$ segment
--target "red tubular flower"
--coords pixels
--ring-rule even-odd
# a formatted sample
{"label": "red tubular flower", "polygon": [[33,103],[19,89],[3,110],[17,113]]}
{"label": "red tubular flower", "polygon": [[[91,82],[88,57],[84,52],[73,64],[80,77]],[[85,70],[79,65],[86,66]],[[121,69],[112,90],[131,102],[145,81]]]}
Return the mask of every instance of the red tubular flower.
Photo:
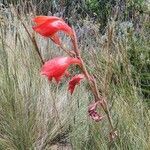
{"label": "red tubular flower", "polygon": [[41,72],[41,74],[47,76],[50,81],[51,81],[53,77],[55,79],[57,83],[61,80],[62,76],[65,75],[67,76],[68,74],[68,70],[67,72],[68,67],[72,64],[76,64],[80,65],[81,63],[79,59],[78,58],[66,57],[57,57],[55,58],[50,60],[46,62],[45,63],[42,67]]}
{"label": "red tubular flower", "polygon": [[85,77],[84,74],[79,74],[75,75],[69,82],[69,86],[68,89],[70,92],[72,94],[74,90],[76,85],[80,84],[80,81]]}
{"label": "red tubular flower", "polygon": [[59,31],[62,31],[71,36],[73,35],[73,30],[60,18],[53,16],[39,16],[33,19],[33,21],[37,24],[32,28],[41,35],[46,37],[50,37],[55,43],[60,45],[60,43],[61,43],[59,38],[57,34],[55,34]]}
{"label": "red tubular flower", "polygon": [[93,102],[93,103],[89,105],[88,110],[89,115],[93,120],[97,122],[102,120],[104,116],[101,115],[97,113],[96,109],[98,104],[99,104],[99,101],[95,102]]}

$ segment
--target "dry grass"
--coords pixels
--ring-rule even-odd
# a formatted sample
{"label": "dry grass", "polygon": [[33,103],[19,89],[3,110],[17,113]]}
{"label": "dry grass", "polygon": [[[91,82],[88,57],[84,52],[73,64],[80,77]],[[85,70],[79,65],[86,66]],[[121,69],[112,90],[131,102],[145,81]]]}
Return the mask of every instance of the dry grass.
{"label": "dry grass", "polygon": [[[87,63],[88,68],[95,76],[99,85],[99,89],[109,101],[111,114],[112,114],[114,122],[119,133],[119,138],[114,142],[110,144],[108,137],[108,124],[106,119],[99,123],[92,122],[87,114],[87,106],[93,98],[85,81],[77,88],[72,97],[67,91],[67,81],[64,80],[61,84],[57,86],[53,83],[49,83],[45,78],[39,75],[39,70],[41,65],[38,57],[34,50],[34,46],[24,28],[14,12],[13,8],[2,11],[0,41],[0,96],[1,94],[0,103],[0,149],[4,150],[7,149],[16,150],[35,149],[39,150],[46,149],[52,149],[51,145],[58,143],[71,145],[71,148],[77,150],[107,150],[108,148],[118,150],[146,150],[150,149],[150,111],[145,103],[143,103],[144,99],[139,89],[136,85],[132,75],[134,68],[130,60],[129,53],[132,44],[130,40],[130,35],[124,35],[124,38],[119,38],[116,33],[118,24],[112,21],[108,25],[108,29],[104,37],[96,35],[96,40],[91,37],[86,37],[88,42],[86,44],[81,43],[80,48],[82,49],[84,58]],[[44,60],[47,60],[55,56],[64,55],[50,40],[40,37],[36,34],[36,40]],[[31,22],[32,14],[29,14],[25,16],[21,16],[30,33],[33,34]],[[142,50],[149,45],[145,38],[145,43],[139,49],[139,45],[134,44],[134,48]],[[140,82],[140,74],[137,73],[136,82]],[[148,47],[146,52],[146,53],[140,51],[141,54],[148,55]],[[144,62],[149,60],[145,59],[146,60],[138,60]]]}

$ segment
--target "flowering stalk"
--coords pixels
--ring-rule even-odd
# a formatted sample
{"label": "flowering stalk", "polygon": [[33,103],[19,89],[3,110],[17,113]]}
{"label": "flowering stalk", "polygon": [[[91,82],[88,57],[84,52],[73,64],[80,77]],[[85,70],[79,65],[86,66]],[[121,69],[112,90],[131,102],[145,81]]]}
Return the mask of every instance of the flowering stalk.
{"label": "flowering stalk", "polygon": [[[113,139],[117,137],[117,132],[114,127],[113,124],[106,99],[105,100],[100,92],[99,92],[95,78],[89,73],[83,60],[79,49],[78,46],[75,30],[70,27],[60,18],[52,16],[39,16],[33,19],[36,25],[32,28],[41,35],[49,38],[56,44],[65,52],[70,56],[68,57],[57,57],[44,63],[41,70],[41,74],[42,74],[48,77],[49,81],[50,81],[54,78],[58,84],[64,75],[68,76],[70,75],[68,71],[67,70],[70,65],[73,64],[79,65],[83,73],[84,74],[79,74],[75,76],[70,80],[68,89],[71,93],[72,94],[77,84],[79,84],[81,80],[85,77],[89,83],[90,87],[95,99],[94,100],[94,104],[91,104],[88,111],[93,120],[98,121],[102,120],[103,116],[99,114],[96,110],[96,108],[99,104],[101,106],[107,117],[110,125],[111,130],[110,135],[110,141],[115,140]],[[70,36],[72,44],[73,44],[73,52],[71,51],[66,50],[62,45],[62,43],[58,35],[57,34],[58,31],[61,31]]]}

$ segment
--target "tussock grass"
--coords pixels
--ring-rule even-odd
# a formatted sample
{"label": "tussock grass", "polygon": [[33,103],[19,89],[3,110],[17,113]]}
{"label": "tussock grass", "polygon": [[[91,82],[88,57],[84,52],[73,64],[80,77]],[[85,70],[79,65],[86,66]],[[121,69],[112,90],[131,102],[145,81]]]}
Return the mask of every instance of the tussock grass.
{"label": "tussock grass", "polygon": [[[67,83],[65,80],[58,86],[52,83],[48,83],[46,79],[40,76],[39,72],[41,64],[37,55],[34,50],[34,46],[29,37],[15,13],[12,7],[2,12],[1,24],[0,41],[0,114],[0,149],[4,150],[7,149],[15,150],[34,149],[40,150],[45,149],[51,149],[51,146],[57,143],[70,144],[73,150],[105,150],[109,149],[126,150],[146,150],[150,149],[150,111],[144,100],[141,87],[136,83],[141,83],[141,73],[138,69],[138,63],[142,62],[143,66],[148,61],[148,40],[141,38],[143,45],[140,45],[133,41],[137,40],[133,33],[125,34],[120,39],[117,34],[117,24],[111,20],[109,24],[105,35],[96,35],[96,39],[92,37],[86,37],[83,39],[91,42],[81,43],[80,47],[83,52],[84,59],[87,63],[88,68],[94,75],[99,85],[99,89],[108,100],[112,117],[118,131],[119,137],[115,142],[110,143],[108,137],[109,126],[106,118],[98,124],[94,122],[87,116],[87,107],[93,98],[85,81],[77,88],[75,93],[71,97],[67,92]],[[36,35],[36,40],[44,60],[48,60],[54,56],[65,55],[50,41]],[[137,69],[132,62],[130,55],[132,50],[138,54],[143,54],[146,59],[137,60]],[[21,16],[29,31],[32,35],[31,23],[32,13],[25,16]],[[146,34],[143,30],[143,36]]]}

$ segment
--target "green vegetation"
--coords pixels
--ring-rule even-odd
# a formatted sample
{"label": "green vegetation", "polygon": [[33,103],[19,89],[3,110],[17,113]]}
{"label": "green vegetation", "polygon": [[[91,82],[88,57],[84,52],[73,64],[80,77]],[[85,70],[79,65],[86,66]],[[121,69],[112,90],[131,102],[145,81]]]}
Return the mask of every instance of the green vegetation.
{"label": "green vegetation", "polygon": [[[0,117],[0,150],[30,150],[34,149],[41,150],[47,150],[52,149],[52,145],[66,145],[74,150],[105,150],[109,149],[114,150],[149,150],[150,148],[150,78],[149,72],[150,68],[150,57],[149,20],[147,12],[140,15],[137,26],[139,22],[140,28],[135,28],[135,22],[113,18],[109,20],[106,19],[104,34],[102,36],[99,32],[99,26],[96,22],[95,24],[89,19],[79,20],[84,25],[93,24],[89,28],[95,33],[89,36],[90,32],[84,35],[80,42],[80,47],[83,57],[87,64],[89,71],[94,74],[99,86],[98,88],[108,100],[111,114],[119,136],[114,142],[110,143],[108,132],[109,125],[105,118],[101,122],[97,123],[90,119],[87,113],[87,109],[89,104],[93,99],[85,80],[78,88],[72,96],[67,92],[67,82],[63,81],[58,87],[53,83],[48,83],[46,79],[39,74],[41,65],[39,59],[34,50],[35,48],[16,13],[13,6],[9,8],[1,10],[0,27]],[[61,50],[54,45],[49,39],[44,39],[38,35],[34,35],[44,60],[48,60],[54,56],[65,55]],[[25,24],[31,34],[33,33],[32,24],[33,13],[24,14],[23,12],[20,12],[22,20]],[[99,7],[96,0],[92,1],[87,1],[88,8],[94,12],[101,11],[96,7]],[[141,4],[142,6],[144,1],[137,0],[134,5],[138,11]],[[129,1],[129,4],[133,4],[133,1]],[[69,40],[65,36],[63,40]],[[104,8],[109,12],[108,7]],[[129,6],[126,10],[128,14]],[[109,13],[107,13],[109,18],[111,18]]]}

